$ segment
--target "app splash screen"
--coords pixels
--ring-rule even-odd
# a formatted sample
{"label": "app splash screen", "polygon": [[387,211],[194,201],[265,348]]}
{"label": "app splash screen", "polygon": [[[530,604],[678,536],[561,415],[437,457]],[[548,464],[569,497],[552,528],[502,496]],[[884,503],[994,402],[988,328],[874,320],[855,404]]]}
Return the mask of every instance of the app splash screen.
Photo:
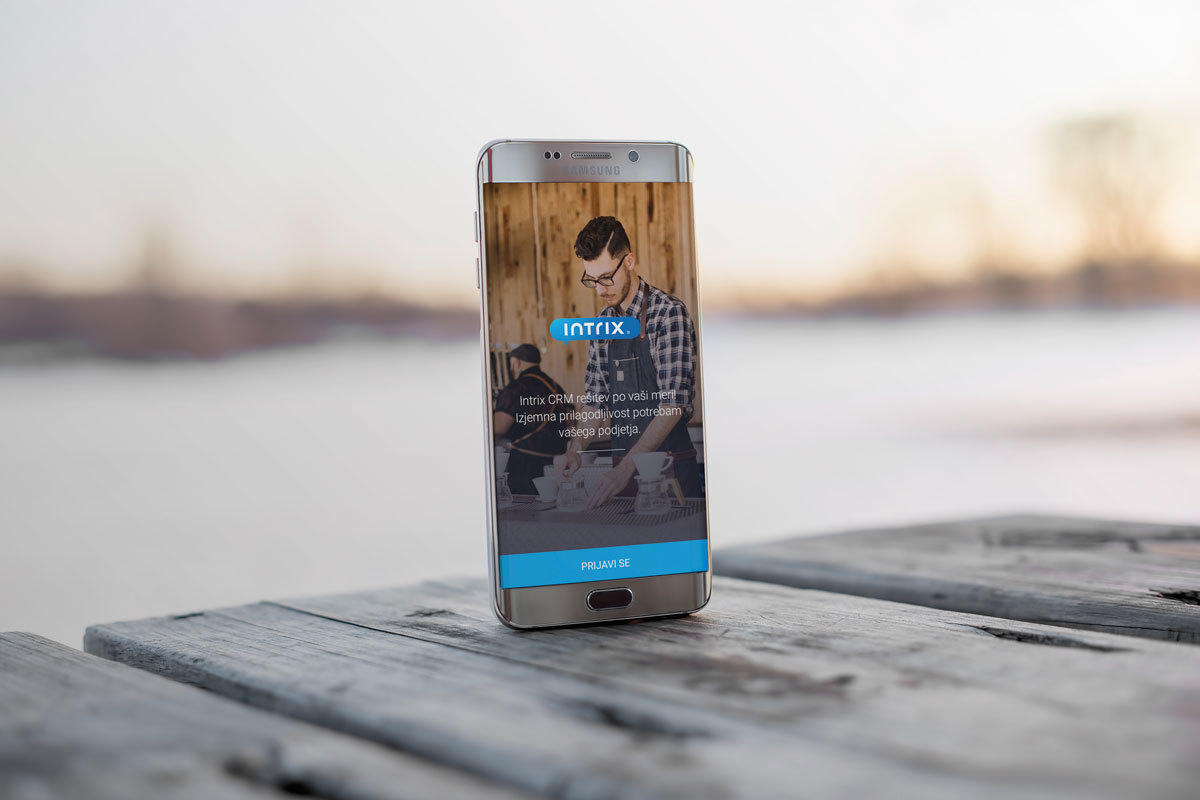
{"label": "app splash screen", "polygon": [[690,183],[579,184],[487,183],[484,188],[489,366],[500,585],[511,588],[706,571],[708,565],[705,471],[691,188]]}

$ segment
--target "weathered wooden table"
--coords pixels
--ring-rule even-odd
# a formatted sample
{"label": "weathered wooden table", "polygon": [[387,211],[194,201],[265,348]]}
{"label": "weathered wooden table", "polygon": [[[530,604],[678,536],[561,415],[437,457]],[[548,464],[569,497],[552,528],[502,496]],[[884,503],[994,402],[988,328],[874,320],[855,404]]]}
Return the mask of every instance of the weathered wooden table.
{"label": "weathered wooden table", "polygon": [[0,796],[8,800],[44,800],[48,798],[256,798],[286,795],[350,798],[524,797],[528,796],[399,751],[264,711],[131,668],[100,659],[31,634],[4,633],[0,635]]}
{"label": "weathered wooden table", "polygon": [[1150,638],[1200,643],[1200,526],[1165,525],[1023,515],[806,537],[719,551],[714,557],[715,569],[721,574],[941,608]]}
{"label": "weathered wooden table", "polygon": [[0,796],[71,797],[95,775],[95,797],[258,796],[291,792],[332,798],[440,796],[657,797],[1129,797],[1194,798],[1200,785],[1200,647],[729,578],[717,578],[711,606],[691,617],[622,625],[518,633],[498,625],[488,608],[485,581],[465,579],[331,597],[275,601],[185,615],[95,626],[87,631],[85,650],[117,665],[18,634],[0,640]]}

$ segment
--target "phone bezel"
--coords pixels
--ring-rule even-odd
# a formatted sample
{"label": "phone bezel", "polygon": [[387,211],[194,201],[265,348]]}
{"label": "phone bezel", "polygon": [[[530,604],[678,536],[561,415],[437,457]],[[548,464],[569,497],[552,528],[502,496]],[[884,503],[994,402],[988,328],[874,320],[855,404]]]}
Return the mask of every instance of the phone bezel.
{"label": "phone bezel", "polygon": [[[488,355],[490,351],[487,287],[486,226],[483,199],[485,183],[605,183],[692,182],[692,159],[690,151],[679,143],[662,141],[568,140],[498,139],[487,143],[480,151],[476,165],[477,203],[475,221],[478,246],[477,281],[480,294],[485,486],[489,582],[493,610],[503,624],[519,630],[683,615],[702,609],[710,599],[712,578],[711,533],[707,538],[709,550],[708,571],[637,578],[501,589],[499,579],[492,417]],[[587,607],[586,598],[591,591],[612,588],[631,588],[635,601],[626,608],[594,611]],[[581,160],[571,158],[569,153],[583,149],[589,152],[612,152],[613,159],[586,159],[583,163],[619,168],[614,170],[597,170],[596,174],[571,174],[567,167],[580,165]],[[699,278],[696,274],[697,307],[691,310],[697,333],[698,382],[702,381],[702,328],[699,305]],[[562,153],[559,159],[545,159],[545,151]],[[628,160],[628,150],[638,150],[637,162]],[[706,530],[711,530],[706,503]]]}

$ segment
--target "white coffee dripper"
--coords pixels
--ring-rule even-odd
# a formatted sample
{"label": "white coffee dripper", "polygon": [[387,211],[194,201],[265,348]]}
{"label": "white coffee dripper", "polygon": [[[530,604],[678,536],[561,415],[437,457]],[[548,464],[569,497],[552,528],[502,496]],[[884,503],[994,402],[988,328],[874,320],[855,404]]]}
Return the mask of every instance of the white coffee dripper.
{"label": "white coffee dripper", "polygon": [[671,453],[657,451],[632,455],[638,473],[637,482],[638,486],[637,497],[633,509],[635,513],[661,513],[670,509],[670,502],[667,494],[666,473],[672,462]]}
{"label": "white coffee dripper", "polygon": [[660,478],[664,476],[667,469],[671,463],[672,458],[670,453],[659,451],[634,454],[632,456],[639,476],[648,479]]}

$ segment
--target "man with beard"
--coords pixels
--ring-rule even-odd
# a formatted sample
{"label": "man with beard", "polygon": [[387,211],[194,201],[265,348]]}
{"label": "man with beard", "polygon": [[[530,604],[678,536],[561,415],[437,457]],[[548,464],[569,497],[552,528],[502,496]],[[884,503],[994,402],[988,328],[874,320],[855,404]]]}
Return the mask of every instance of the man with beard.
{"label": "man with beard", "polygon": [[[578,234],[574,252],[582,262],[581,284],[594,289],[605,305],[600,317],[635,316],[641,325],[637,339],[590,340],[585,378],[585,393],[594,397],[620,433],[612,435],[614,467],[595,486],[588,503],[593,509],[627,488],[636,472],[633,454],[662,451],[672,454],[673,473],[686,497],[700,496],[700,478],[696,452],[686,428],[693,411],[696,358],[695,328],[685,305],[677,298],[647,283],[637,274],[637,259],[622,223],[610,215],[592,219]],[[566,452],[553,461],[567,477],[581,465],[580,453],[591,441],[583,435],[574,435]],[[626,398],[612,403],[613,394]]]}

